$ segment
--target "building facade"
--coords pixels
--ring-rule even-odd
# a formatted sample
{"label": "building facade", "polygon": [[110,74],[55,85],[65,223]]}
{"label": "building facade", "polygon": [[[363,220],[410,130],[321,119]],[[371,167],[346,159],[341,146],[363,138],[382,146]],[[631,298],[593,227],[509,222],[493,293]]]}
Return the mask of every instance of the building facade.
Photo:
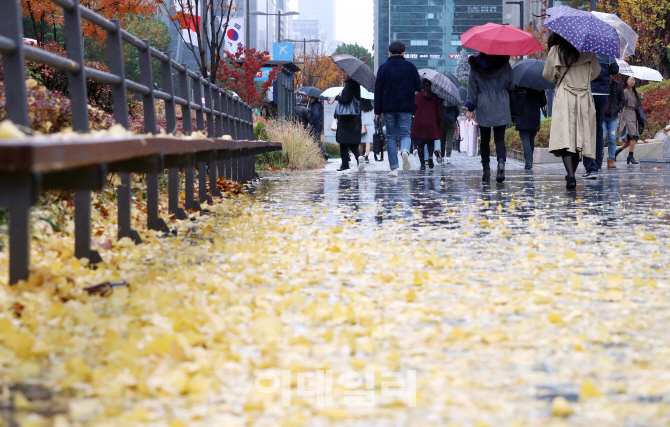
{"label": "building facade", "polygon": [[[332,44],[335,40],[335,7],[334,0],[298,0],[298,11],[300,15],[297,19],[301,20],[318,21],[320,28],[320,39],[326,44]],[[295,38],[303,38],[294,34]]]}
{"label": "building facade", "polygon": [[[326,36],[321,27],[320,21],[318,20],[295,19],[293,22],[292,35],[293,40],[318,40],[325,41]],[[302,43],[296,43],[294,47],[294,51],[297,55],[299,51],[305,51],[308,53],[315,52],[321,52],[321,47],[325,44],[320,42],[313,42],[304,44]]]}
{"label": "building facade", "polygon": [[453,73],[456,69],[458,54],[461,48],[460,35],[472,27],[485,24],[489,22],[503,23],[503,0],[374,0],[375,32],[374,36],[375,70],[386,60],[389,43],[394,40],[402,41],[406,46],[406,58],[412,62],[419,68],[430,68]]}

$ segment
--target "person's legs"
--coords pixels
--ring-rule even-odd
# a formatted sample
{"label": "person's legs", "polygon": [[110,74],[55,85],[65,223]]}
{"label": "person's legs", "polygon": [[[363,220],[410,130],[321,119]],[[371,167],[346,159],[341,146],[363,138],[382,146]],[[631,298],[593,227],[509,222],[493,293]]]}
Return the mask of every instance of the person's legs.
{"label": "person's legs", "polygon": [[490,177],[490,148],[491,128],[485,128],[480,128],[481,136],[481,140],[480,149],[481,159],[483,169],[483,173],[482,182],[488,182]]}
{"label": "person's legs", "polygon": [[401,154],[403,162],[403,172],[410,172],[409,153],[412,144],[410,135],[411,129],[412,113],[394,113],[398,115],[397,124],[397,131],[401,146]]}
{"label": "person's legs", "polygon": [[579,154],[571,153],[565,150],[562,156],[563,163],[566,170],[567,176],[565,177],[566,181],[566,188],[570,189],[574,189],[576,186],[576,181],[575,174],[579,161]]}
{"label": "person's legs", "polygon": [[505,135],[506,125],[498,126],[493,128],[497,159],[500,161],[501,160],[504,162],[506,159],[506,148],[504,139]]}
{"label": "person's legs", "polygon": [[616,144],[618,125],[618,118],[617,117],[613,118],[604,118],[604,135],[607,139],[608,149],[608,160],[615,160]]}
{"label": "person's legs", "polygon": [[344,144],[339,144],[342,163],[341,168],[344,169],[348,169],[349,167],[349,160],[348,145]]}
{"label": "person's legs", "polygon": [[453,146],[454,137],[457,130],[458,125],[456,121],[447,122],[446,137],[445,135],[446,143],[446,157],[451,157]]}
{"label": "person's legs", "polygon": [[390,168],[391,170],[398,169],[399,166],[398,161],[398,136],[397,127],[398,117],[398,113],[385,113],[384,116],[386,127],[387,142],[387,146]]}
{"label": "person's legs", "polygon": [[420,163],[422,167],[425,165],[426,154],[425,150],[426,146],[426,141],[427,140],[423,139],[414,138],[413,141],[413,145],[417,146],[418,148],[418,152]]}
{"label": "person's legs", "polygon": [[445,152],[447,140],[447,134],[449,123],[450,122],[444,121],[441,124],[441,128],[440,149],[440,156],[443,157],[445,156]]}
{"label": "person's legs", "polygon": [[432,154],[434,150],[435,144],[435,140],[431,139],[427,139],[429,140],[424,140],[426,146],[427,160],[428,165],[431,169],[434,167],[433,156]]}
{"label": "person's legs", "polygon": [[532,151],[533,149],[531,139],[531,131],[520,130],[519,134],[522,144],[524,154],[525,162],[525,169],[528,170],[532,169],[533,159],[533,155]]}
{"label": "person's legs", "polygon": [[587,173],[592,172],[597,172],[602,166],[603,152],[604,148],[603,129],[604,115],[608,97],[607,95],[593,95],[596,115],[596,143],[595,158],[591,158],[584,156],[583,160]]}
{"label": "person's legs", "polygon": [[366,157],[369,156],[371,149],[371,143],[367,142],[366,144],[365,142],[365,155]]}

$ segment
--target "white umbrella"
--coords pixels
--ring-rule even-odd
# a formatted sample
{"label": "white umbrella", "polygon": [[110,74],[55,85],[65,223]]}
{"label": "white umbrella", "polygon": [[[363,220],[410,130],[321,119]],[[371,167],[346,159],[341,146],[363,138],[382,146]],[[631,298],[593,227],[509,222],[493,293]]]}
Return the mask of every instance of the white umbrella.
{"label": "white umbrella", "polygon": [[630,65],[626,62],[620,59],[616,59],[616,62],[619,67],[619,73],[622,74],[626,75],[631,76],[633,75],[633,71]]}
{"label": "white umbrella", "polygon": [[659,71],[646,67],[634,66],[630,66],[633,72],[633,76],[639,80],[656,81],[662,81],[663,77]]}
{"label": "white umbrella", "polygon": [[616,15],[614,14],[592,11],[591,13],[596,17],[614,28],[617,32],[620,42],[620,50],[622,59],[626,57],[634,55],[638,37],[637,33],[625,22]]}
{"label": "white umbrella", "polygon": [[[344,87],[331,87],[324,91],[321,95],[323,97],[330,98],[334,98],[339,95],[342,91]],[[361,98],[365,99],[374,100],[374,94],[370,92],[361,86]]]}

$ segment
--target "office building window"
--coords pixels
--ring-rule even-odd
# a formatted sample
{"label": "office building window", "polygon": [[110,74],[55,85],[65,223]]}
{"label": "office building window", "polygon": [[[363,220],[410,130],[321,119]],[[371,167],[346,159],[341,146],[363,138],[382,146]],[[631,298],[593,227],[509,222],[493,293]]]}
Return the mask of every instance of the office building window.
{"label": "office building window", "polygon": [[428,46],[428,41],[426,40],[411,40],[410,45],[413,46]]}

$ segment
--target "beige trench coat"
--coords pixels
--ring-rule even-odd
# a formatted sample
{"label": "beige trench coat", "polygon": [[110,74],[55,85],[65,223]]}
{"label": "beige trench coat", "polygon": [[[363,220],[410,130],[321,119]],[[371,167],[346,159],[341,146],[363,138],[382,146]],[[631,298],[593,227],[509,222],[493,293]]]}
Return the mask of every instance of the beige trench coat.
{"label": "beige trench coat", "polygon": [[626,100],[625,106],[622,110],[620,116],[620,127],[623,133],[624,125],[626,128],[627,139],[633,139],[640,136],[638,132],[638,126],[636,108],[638,105],[638,101],[633,90],[628,87],[624,88],[625,102]]}
{"label": "beige trench coat", "polygon": [[[595,53],[581,53],[579,59],[572,66],[559,87],[555,88],[555,95],[552,113],[552,120],[549,147],[549,151],[557,155],[559,150],[565,149],[573,153],[579,153],[583,156],[595,158],[596,123],[595,108],[589,83],[600,75],[601,68]],[[546,80],[557,84],[567,69],[559,56],[558,47],[554,46],[550,51],[544,67],[543,76]]]}

